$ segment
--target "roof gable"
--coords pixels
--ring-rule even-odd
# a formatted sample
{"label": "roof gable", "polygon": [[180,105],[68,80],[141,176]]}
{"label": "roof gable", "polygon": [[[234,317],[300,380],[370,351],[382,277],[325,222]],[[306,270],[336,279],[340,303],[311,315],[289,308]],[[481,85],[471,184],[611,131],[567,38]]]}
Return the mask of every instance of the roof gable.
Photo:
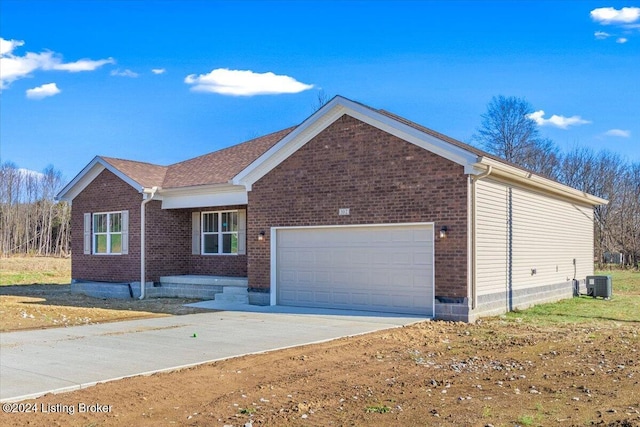
{"label": "roof gable", "polygon": [[[250,191],[253,184],[343,115],[347,114],[352,117],[458,164],[464,167],[464,174],[476,175],[494,173],[505,179],[588,204],[596,205],[608,203],[601,199],[540,176],[483,151],[383,110],[375,110],[367,106],[342,97],[336,96],[298,126],[292,127],[201,156],[168,166],[97,156],[58,194],[57,199],[71,201],[100,173],[106,168],[141,193],[147,188],[158,187],[169,193],[191,194],[197,192],[227,191],[242,192]],[[211,190],[208,186],[215,186],[218,190]]]}
{"label": "roof gable", "polygon": [[267,151],[254,162],[235,176],[232,180],[234,184],[244,185],[249,189],[257,181],[344,114],[348,115],[461,165],[465,167],[465,173],[481,173],[484,169],[475,167],[479,153],[475,153],[476,149],[470,150],[468,145],[456,141],[456,145],[443,138],[442,135],[432,131],[426,132],[427,128],[419,127],[404,119],[398,121],[398,117],[386,112],[382,112],[339,96],[336,96],[285,137]]}
{"label": "roof gable", "polygon": [[[132,163],[140,163],[122,160],[107,158],[97,156],[56,195],[57,200],[71,201],[80,193],[104,170],[108,170],[141,193],[145,189],[144,185],[114,165],[125,166],[125,170],[129,170],[126,166]],[[133,174],[139,179],[143,178],[144,174]]]}

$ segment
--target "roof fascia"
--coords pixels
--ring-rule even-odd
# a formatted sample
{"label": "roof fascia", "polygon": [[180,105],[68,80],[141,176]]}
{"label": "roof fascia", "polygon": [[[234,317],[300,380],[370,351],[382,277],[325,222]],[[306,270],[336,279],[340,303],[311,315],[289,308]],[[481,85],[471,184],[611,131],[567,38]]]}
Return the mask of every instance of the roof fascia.
{"label": "roof fascia", "polygon": [[180,187],[163,188],[159,190],[159,195],[170,197],[170,196],[187,195],[207,194],[221,192],[234,192],[242,190],[246,192],[245,186],[230,184],[232,183],[223,183],[219,184],[210,184],[190,186]]}
{"label": "roof fascia", "polygon": [[342,97],[337,96],[308,118],[293,131],[234,177],[231,182],[237,185],[245,185],[249,191],[252,185],[314,137],[343,115],[347,114],[361,121],[459,164],[465,167],[465,173],[479,173],[480,171],[473,167],[477,160],[477,155],[419,130],[360,104]]}
{"label": "roof fascia", "polygon": [[161,190],[162,209],[172,209],[195,208],[215,206],[246,205],[248,202],[248,196],[247,189],[243,186],[227,184],[215,184],[211,185],[207,185],[166,189]]}
{"label": "roof fascia", "polygon": [[57,200],[70,202],[88,186],[100,173],[106,169],[131,186],[141,194],[144,190],[143,186],[119,170],[99,156],[96,156],[86,167],[55,196]]}
{"label": "roof fascia", "polygon": [[479,157],[477,166],[481,167],[483,166],[492,168],[491,176],[497,176],[509,181],[521,184],[528,187],[532,187],[543,191],[549,193],[593,206],[604,205],[609,204],[608,200],[603,199],[585,192],[576,189],[516,167],[485,157]]}

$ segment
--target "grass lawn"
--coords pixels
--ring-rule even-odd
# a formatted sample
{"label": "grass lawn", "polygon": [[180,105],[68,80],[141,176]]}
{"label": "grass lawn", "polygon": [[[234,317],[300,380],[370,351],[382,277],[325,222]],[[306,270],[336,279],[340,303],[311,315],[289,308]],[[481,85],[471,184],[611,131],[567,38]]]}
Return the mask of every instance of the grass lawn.
{"label": "grass lawn", "polygon": [[69,284],[71,281],[71,258],[36,257],[14,256],[15,257],[0,258],[0,286],[7,285],[55,284]]}
{"label": "grass lawn", "polygon": [[541,304],[526,310],[510,312],[506,316],[507,320],[526,323],[547,324],[590,323],[597,323],[605,321],[628,322],[640,322],[640,272],[629,270],[596,271],[598,275],[612,275],[612,298],[608,300],[583,296],[548,304]]}

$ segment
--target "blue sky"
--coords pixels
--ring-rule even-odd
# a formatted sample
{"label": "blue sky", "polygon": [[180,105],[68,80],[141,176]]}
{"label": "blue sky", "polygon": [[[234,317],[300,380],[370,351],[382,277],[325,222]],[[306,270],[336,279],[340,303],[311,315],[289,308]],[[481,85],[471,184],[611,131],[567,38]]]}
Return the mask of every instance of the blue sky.
{"label": "blue sky", "polygon": [[299,123],[312,113],[320,90],[328,96],[341,95],[375,108],[385,109],[455,138],[469,143],[492,96],[522,96],[534,106],[541,133],[555,141],[565,151],[577,145],[598,149],[607,148],[632,161],[640,161],[640,3],[611,1],[413,1],[225,2],[201,1],[34,1],[1,0],[0,4],[1,72],[0,117],[0,160],[14,162],[18,167],[39,171],[51,163],[70,181],[96,154],[168,165]]}

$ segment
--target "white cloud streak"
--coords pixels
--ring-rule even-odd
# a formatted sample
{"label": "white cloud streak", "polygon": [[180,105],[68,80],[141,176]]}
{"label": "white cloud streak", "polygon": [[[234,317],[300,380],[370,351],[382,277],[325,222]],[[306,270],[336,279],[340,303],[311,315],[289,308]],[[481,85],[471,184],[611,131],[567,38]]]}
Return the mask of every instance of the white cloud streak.
{"label": "white cloud streak", "polygon": [[612,7],[596,8],[590,12],[590,16],[594,21],[604,25],[617,24],[630,24],[640,20],[640,7],[624,7],[618,10]]}
{"label": "white cloud streak", "polygon": [[116,62],[111,58],[107,59],[97,60],[83,59],[75,62],[67,63],[54,63],[51,68],[43,68],[46,69],[60,70],[65,71],[72,72],[93,71],[102,66],[108,64],[113,64]]}
{"label": "white cloud streak", "polygon": [[165,73],[166,71],[166,69],[162,68],[156,68],[151,70],[153,74],[159,75]]}
{"label": "white cloud streak", "polygon": [[601,31],[596,31],[594,34],[595,38],[601,40],[605,39],[611,36],[609,33]]}
{"label": "white cloud streak", "polygon": [[34,99],[41,99],[59,94],[62,91],[57,87],[56,83],[47,83],[49,84],[44,84],[38,87],[26,90],[26,94],[27,98]]}
{"label": "white cloud streak", "polygon": [[615,129],[611,129],[606,132],[605,133],[606,136],[612,136],[619,137],[628,138],[631,136],[631,132],[629,130]]}
{"label": "white cloud streak", "polygon": [[571,126],[575,126],[579,125],[588,124],[592,121],[585,120],[578,116],[577,115],[570,117],[561,116],[557,115],[553,115],[548,119],[544,119],[545,112],[542,110],[534,112],[526,116],[533,120],[540,126],[553,126],[562,129],[567,129]]}
{"label": "white cloud streak", "polygon": [[193,85],[190,90],[201,92],[210,92],[224,95],[241,96],[248,96],[274,94],[297,93],[313,88],[313,85],[306,84],[299,82],[293,78],[285,75],[277,75],[271,72],[263,73],[258,73],[248,70],[232,70],[224,68],[214,70],[207,74],[196,75],[194,74],[188,75],[184,80],[186,84]]}
{"label": "white cloud streak", "polygon": [[112,64],[116,61],[112,58],[98,60],[84,59],[73,62],[63,62],[61,56],[49,51],[38,53],[28,52],[22,56],[14,54],[14,50],[19,47],[24,45],[24,41],[12,40],[7,40],[0,37],[0,90],[7,88],[13,81],[27,77],[37,70],[43,70],[47,71],[54,70],[72,72],[92,71],[107,64]]}
{"label": "white cloud streak", "polygon": [[139,74],[128,69],[122,70],[118,69],[116,70],[112,70],[110,74],[111,76],[115,76],[126,77],[135,78],[139,76]]}
{"label": "white cloud streak", "polygon": [[624,37],[620,37],[616,39],[616,43],[621,44],[627,43],[628,39]]}

